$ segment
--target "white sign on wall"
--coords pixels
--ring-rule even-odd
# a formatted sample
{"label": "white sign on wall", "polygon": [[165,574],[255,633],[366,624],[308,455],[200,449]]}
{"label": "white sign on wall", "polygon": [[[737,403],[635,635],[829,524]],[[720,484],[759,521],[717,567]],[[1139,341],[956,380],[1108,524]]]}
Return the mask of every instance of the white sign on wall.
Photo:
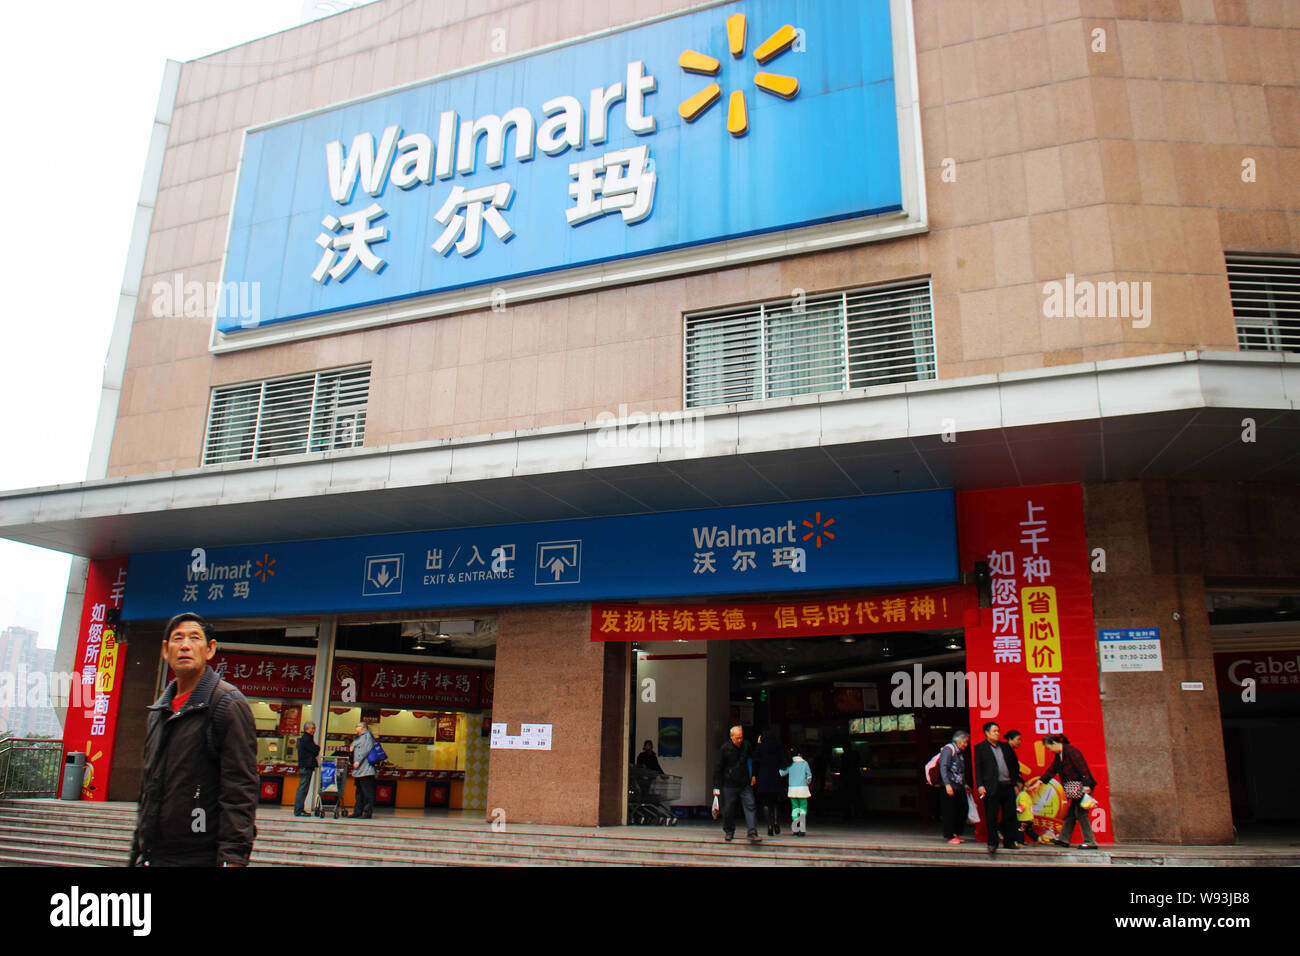
{"label": "white sign on wall", "polygon": [[1099,640],[1101,671],[1107,672],[1163,671],[1161,647],[1158,628],[1099,630]]}
{"label": "white sign on wall", "polygon": [[521,733],[517,735],[507,735],[507,723],[499,722],[491,724],[490,749],[552,750],[552,724],[537,724],[525,723],[521,725]]}

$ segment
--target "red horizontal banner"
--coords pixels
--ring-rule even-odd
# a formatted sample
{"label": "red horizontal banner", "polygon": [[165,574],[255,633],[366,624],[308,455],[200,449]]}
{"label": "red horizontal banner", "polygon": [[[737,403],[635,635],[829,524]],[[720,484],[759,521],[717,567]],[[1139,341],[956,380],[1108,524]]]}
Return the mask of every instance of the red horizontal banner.
{"label": "red horizontal banner", "polygon": [[364,678],[360,690],[360,700],[375,703],[389,703],[424,707],[433,706],[460,706],[471,708],[478,707],[480,670],[435,666],[399,664],[384,662],[366,662],[363,667]]}
{"label": "red horizontal banner", "polygon": [[315,666],[314,658],[302,656],[281,656],[234,652],[219,650],[210,663],[220,678],[229,682],[250,698],[268,697],[310,700]]}
{"label": "red horizontal banner", "polygon": [[962,628],[964,612],[977,606],[976,592],[972,586],[946,586],[923,590],[827,600],[756,604],[707,605],[592,604],[591,633],[592,641],[652,641],[736,639],[819,636],[914,630]]}
{"label": "red horizontal banner", "polygon": [[[457,707],[474,708],[479,706],[480,670],[432,665],[340,660],[335,663],[331,684],[331,698],[336,701],[348,696],[362,704],[380,705],[387,704],[402,707]],[[211,662],[220,677],[230,682],[250,698],[277,698],[310,700],[313,685],[314,658],[219,651]],[[382,710],[375,705],[373,715],[363,715],[370,719],[397,714],[399,710]],[[346,712],[346,708],[334,708],[335,713]]]}

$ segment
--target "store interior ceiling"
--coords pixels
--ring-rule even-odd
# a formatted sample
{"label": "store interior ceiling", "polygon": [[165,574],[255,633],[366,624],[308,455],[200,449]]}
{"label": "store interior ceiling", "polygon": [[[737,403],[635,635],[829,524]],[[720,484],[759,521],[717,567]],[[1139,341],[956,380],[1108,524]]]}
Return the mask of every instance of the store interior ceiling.
{"label": "store interior ceiling", "polygon": [[[890,632],[885,634],[850,635],[723,641],[729,652],[733,688],[768,688],[826,681],[867,679],[918,663],[928,666],[965,668],[964,631],[959,629]],[[642,644],[640,650],[647,651],[649,646]]]}
{"label": "store interior ceiling", "polygon": [[1215,626],[1258,623],[1300,622],[1300,592],[1290,589],[1261,590],[1243,591],[1210,591],[1207,596],[1210,625]]}

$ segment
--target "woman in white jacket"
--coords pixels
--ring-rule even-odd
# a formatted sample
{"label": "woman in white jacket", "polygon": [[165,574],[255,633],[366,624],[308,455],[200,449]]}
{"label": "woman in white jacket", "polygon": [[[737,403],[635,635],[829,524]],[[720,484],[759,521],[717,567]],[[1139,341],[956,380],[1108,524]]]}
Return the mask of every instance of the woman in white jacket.
{"label": "woman in white jacket", "polygon": [[788,795],[792,805],[792,832],[801,837],[806,835],[806,822],[808,801],[811,795],[809,787],[812,775],[810,765],[796,752],[793,756],[793,761],[789,767],[779,770],[780,775],[789,777]]}

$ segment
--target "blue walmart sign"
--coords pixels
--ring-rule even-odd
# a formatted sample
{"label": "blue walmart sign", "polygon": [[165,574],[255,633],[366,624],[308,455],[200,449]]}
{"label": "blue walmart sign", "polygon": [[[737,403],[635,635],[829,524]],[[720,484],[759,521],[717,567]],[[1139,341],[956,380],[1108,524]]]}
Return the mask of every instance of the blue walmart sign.
{"label": "blue walmart sign", "polygon": [[953,491],[946,490],[665,513],[208,549],[201,564],[189,550],[132,555],[122,616],[128,620],[164,619],[186,609],[215,617],[348,612],[761,593],[952,583],[958,575]]}
{"label": "blue walmart sign", "polygon": [[258,283],[260,316],[218,318],[221,333],[342,310],[813,224],[871,216],[903,208],[888,0],[744,0],[434,81],[247,133],[222,277],[226,283]]}

